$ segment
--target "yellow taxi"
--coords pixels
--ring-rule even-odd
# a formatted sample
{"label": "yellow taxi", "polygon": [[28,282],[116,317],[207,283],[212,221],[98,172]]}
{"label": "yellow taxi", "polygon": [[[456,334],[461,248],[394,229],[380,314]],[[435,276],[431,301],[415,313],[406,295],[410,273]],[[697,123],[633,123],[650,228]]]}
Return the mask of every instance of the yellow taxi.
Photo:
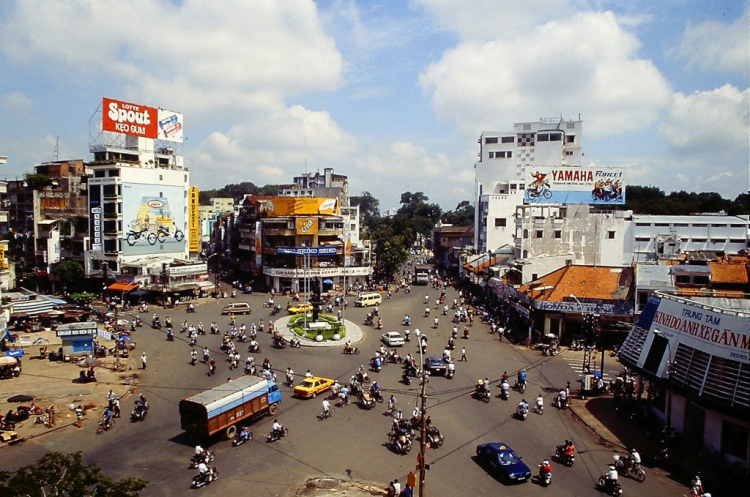
{"label": "yellow taxi", "polygon": [[320,393],[327,391],[334,384],[335,380],[327,378],[313,376],[304,378],[303,381],[294,388],[294,396],[301,398],[314,398]]}
{"label": "yellow taxi", "polygon": [[299,314],[313,311],[313,306],[310,302],[306,302],[290,307],[287,309],[290,314]]}

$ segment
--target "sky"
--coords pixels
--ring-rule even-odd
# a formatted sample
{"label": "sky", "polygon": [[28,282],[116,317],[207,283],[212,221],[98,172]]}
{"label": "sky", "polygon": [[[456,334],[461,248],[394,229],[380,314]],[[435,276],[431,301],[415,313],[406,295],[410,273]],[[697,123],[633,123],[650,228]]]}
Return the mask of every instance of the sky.
{"label": "sky", "polygon": [[750,2],[737,0],[632,0],[625,2],[594,0],[408,0],[402,1],[214,0],[3,0],[0,4],[0,155],[9,159],[0,169],[0,178],[15,179],[33,171],[33,166],[55,159],[89,159],[90,132],[103,96],[183,113],[185,140],[179,150],[191,172],[191,184],[207,190],[247,180],[259,185],[291,182],[293,176],[330,167],[349,177],[351,196],[367,191],[380,200],[381,211],[399,205],[401,193],[421,191],[446,211],[473,197],[477,140],[482,131],[511,131],[514,123],[557,117],[583,120],[584,166],[626,168],[626,184],[657,187],[665,191],[717,192],[729,200],[750,189]]}

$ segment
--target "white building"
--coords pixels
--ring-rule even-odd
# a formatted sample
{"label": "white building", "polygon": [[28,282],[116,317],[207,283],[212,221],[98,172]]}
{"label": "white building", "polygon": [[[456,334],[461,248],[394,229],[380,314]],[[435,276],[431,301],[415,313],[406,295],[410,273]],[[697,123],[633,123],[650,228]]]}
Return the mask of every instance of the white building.
{"label": "white building", "polygon": [[536,122],[516,123],[512,131],[505,132],[493,131],[483,131],[479,139],[479,160],[475,165],[475,245],[479,254],[515,242],[515,224],[513,220],[516,206],[523,204],[525,185],[525,166],[582,166],[582,121],[565,121],[561,118],[551,118]]}
{"label": "white building", "polygon": [[684,252],[706,250],[733,255],[748,247],[748,231],[750,227],[750,215],[732,216],[717,214],[683,216],[647,215],[635,214],[625,241],[623,263],[628,264],[636,262],[649,261],[675,257]]}
{"label": "white building", "polygon": [[86,275],[103,276],[105,265],[109,276],[128,275],[135,281],[147,282],[143,260],[150,260],[152,268],[179,259],[188,260],[188,194],[190,176],[181,156],[175,155],[172,148],[161,148],[154,150],[154,139],[126,135],[122,146],[92,144],[90,148],[95,160],[88,165],[94,174],[88,181],[90,225],[90,246],[86,253],[85,264]]}

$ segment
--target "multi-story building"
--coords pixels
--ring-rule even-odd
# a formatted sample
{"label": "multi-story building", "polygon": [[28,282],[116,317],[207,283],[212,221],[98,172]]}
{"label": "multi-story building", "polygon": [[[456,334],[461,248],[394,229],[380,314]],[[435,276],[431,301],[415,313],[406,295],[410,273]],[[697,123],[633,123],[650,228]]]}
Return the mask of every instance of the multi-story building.
{"label": "multi-story building", "polygon": [[335,174],[333,168],[325,168],[322,175],[318,170],[315,174],[309,173],[303,173],[301,176],[293,177],[293,183],[288,185],[280,185],[278,194],[283,196],[302,197],[334,198],[339,198],[341,202],[341,206],[349,206],[348,177],[344,175]]}
{"label": "multi-story building", "polygon": [[582,162],[582,121],[564,121],[561,117],[531,122],[514,124],[513,131],[506,132],[492,131],[481,132],[479,158],[475,165],[475,209],[475,245],[479,253],[514,243],[516,227],[512,219],[516,206],[523,204],[526,183],[525,168],[529,166],[565,166],[580,167]]}
{"label": "multi-story building", "polygon": [[160,272],[162,264],[188,259],[188,193],[190,176],[181,156],[175,154],[171,147],[154,148],[154,139],[126,135],[124,144],[92,144],[91,149],[95,160],[89,164],[92,174],[88,184],[90,223],[90,250],[86,252],[86,275],[107,276],[146,283],[153,278],[152,271]]}
{"label": "multi-story building", "polygon": [[[7,209],[9,205],[7,197],[7,182],[0,180],[0,292],[4,292],[15,287],[15,269],[13,265],[9,263],[9,242],[10,232],[8,222],[9,218]],[[0,163],[4,163],[4,157],[0,157]]]}
{"label": "multi-story building", "polygon": [[[684,296],[656,292],[651,296],[620,350],[620,361],[639,375],[643,383],[650,382],[648,406],[664,421],[667,429],[681,433],[684,458],[691,464],[699,464],[690,455],[704,454],[700,465],[706,475],[717,473],[725,474],[728,461],[746,469],[750,461],[750,314],[750,304],[746,294],[740,298]],[[717,460],[709,456],[715,453],[721,455]]]}
{"label": "multi-story building", "polygon": [[[220,241],[224,239],[222,216],[230,215],[234,215],[235,211],[235,202],[233,198],[217,198],[210,199],[210,205],[199,207],[200,228],[201,240],[201,252],[213,253],[216,252],[216,240]],[[216,233],[217,229],[221,232]]]}
{"label": "multi-story building", "polygon": [[624,264],[673,258],[683,253],[702,250],[734,255],[748,248],[748,233],[750,229],[750,215],[730,216],[720,213],[718,214],[702,214],[686,216],[652,215],[635,214],[624,238]]}

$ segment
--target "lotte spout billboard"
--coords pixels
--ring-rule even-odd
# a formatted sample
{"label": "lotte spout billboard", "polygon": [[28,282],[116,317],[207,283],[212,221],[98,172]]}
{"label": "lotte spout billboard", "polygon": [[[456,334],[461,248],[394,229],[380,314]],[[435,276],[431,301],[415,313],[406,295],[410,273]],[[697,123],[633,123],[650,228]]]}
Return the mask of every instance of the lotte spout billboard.
{"label": "lotte spout billboard", "polygon": [[183,114],[171,111],[117,100],[104,97],[102,105],[102,129],[106,131],[147,138],[182,143],[183,139]]}

